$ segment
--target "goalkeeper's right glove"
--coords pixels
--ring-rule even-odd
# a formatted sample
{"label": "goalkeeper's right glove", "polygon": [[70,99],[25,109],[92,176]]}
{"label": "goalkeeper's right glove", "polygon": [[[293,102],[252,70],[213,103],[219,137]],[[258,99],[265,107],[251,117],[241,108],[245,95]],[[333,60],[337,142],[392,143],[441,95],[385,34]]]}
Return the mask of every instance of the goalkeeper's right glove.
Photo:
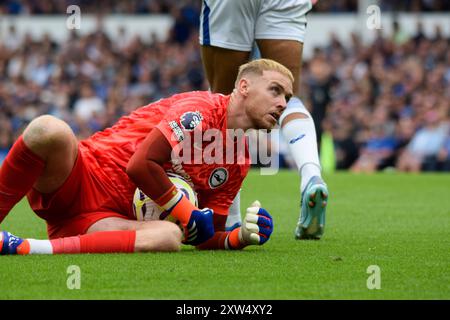
{"label": "goalkeeper's right glove", "polygon": [[251,245],[262,245],[268,241],[273,231],[273,220],[270,214],[263,208],[262,209],[259,201],[255,201],[251,207],[247,208],[246,215],[241,227],[237,228],[230,232],[225,242],[225,247],[229,249],[241,249],[246,246]]}
{"label": "goalkeeper's right glove", "polygon": [[196,246],[210,239],[214,234],[213,214],[213,210],[208,208],[192,210],[190,219],[184,231],[184,236],[183,243],[191,245]]}
{"label": "goalkeeper's right glove", "polygon": [[206,208],[201,210],[194,205],[181,191],[177,190],[177,192],[171,200],[162,206],[170,215],[179,220],[183,228],[184,235],[182,243],[196,246],[210,239],[214,234],[213,214],[213,210]]}

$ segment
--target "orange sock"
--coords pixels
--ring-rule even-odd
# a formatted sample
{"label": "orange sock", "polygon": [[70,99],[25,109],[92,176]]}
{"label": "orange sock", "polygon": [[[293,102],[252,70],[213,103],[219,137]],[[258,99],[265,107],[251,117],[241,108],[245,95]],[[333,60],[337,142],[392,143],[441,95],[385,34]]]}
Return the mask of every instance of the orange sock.
{"label": "orange sock", "polygon": [[21,135],[14,144],[0,168],[0,223],[16,203],[20,201],[31,188],[43,171],[46,163],[38,156],[31,151],[24,143],[22,136]]}
{"label": "orange sock", "polygon": [[96,232],[91,234],[87,234],[79,236],[62,238],[51,240],[54,254],[73,253],[129,253],[134,252],[136,234],[136,230],[128,230],[124,231],[110,231]]}

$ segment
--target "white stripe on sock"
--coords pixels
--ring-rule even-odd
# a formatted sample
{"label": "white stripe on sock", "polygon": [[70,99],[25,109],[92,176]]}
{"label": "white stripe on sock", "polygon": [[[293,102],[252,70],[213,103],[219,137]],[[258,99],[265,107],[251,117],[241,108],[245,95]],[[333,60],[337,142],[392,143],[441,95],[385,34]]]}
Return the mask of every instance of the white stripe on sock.
{"label": "white stripe on sock", "polygon": [[173,208],[175,204],[177,204],[179,200],[180,200],[183,195],[183,193],[179,190],[177,190],[177,192],[169,201],[162,205],[162,208],[169,211]]}
{"label": "white stripe on sock", "polygon": [[51,244],[50,240],[43,240],[27,239],[30,245],[30,254],[53,254],[53,248]]}

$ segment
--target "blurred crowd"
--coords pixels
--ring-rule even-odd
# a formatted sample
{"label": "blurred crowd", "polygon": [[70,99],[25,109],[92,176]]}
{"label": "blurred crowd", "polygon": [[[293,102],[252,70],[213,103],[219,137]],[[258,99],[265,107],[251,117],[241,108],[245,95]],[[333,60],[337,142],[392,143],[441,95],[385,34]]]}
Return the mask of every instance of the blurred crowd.
{"label": "blurred crowd", "polygon": [[174,7],[199,8],[202,2],[198,0],[4,0],[0,2],[0,14],[13,14],[11,15],[24,14],[65,14],[68,7],[72,5],[79,6],[83,14],[167,14],[171,12]]}
{"label": "blurred crowd", "polygon": [[77,136],[81,139],[116,122],[121,116],[129,113],[138,107],[179,92],[197,90],[207,90],[208,86],[204,82],[198,39],[198,27],[186,28],[185,20],[175,19],[175,23],[166,40],[162,41],[154,34],[149,35],[150,41],[143,41],[140,36],[127,33],[126,28],[121,27],[116,38],[111,39],[103,32],[101,26],[96,32],[81,36],[74,31],[66,41],[59,43],[53,42],[49,35],[44,35],[42,39],[34,40],[29,34],[19,35],[13,25],[9,28],[0,45],[0,163],[6,155],[12,143],[32,119],[42,114],[51,114],[68,122]]}
{"label": "blurred crowd", "polygon": [[[78,5],[84,14],[149,14],[170,13],[174,6],[182,6],[186,5],[197,8],[201,7],[201,0],[4,0],[0,2],[0,14],[65,14],[68,6],[73,5]],[[399,0],[395,1],[387,0],[379,0],[378,3],[383,11],[433,12],[438,11],[450,11],[450,1],[446,0]],[[314,8],[314,12],[354,12],[358,10],[358,0],[337,0],[331,1],[321,0]]]}
{"label": "blurred crowd", "polygon": [[450,1],[446,0],[400,0],[396,1],[386,0],[380,0],[380,6],[383,11],[395,11],[418,12],[431,12],[446,11],[450,11]]}
{"label": "blurred crowd", "polygon": [[[369,4],[378,4],[383,12],[390,11],[417,12],[427,12],[450,11],[450,1],[446,0],[398,0],[394,1],[390,0],[381,0],[377,1],[370,1]],[[330,12],[335,13],[354,12],[358,10],[358,0],[338,0],[330,1],[320,0],[314,8],[314,12]]]}
{"label": "blurred crowd", "polygon": [[[412,37],[404,33],[399,25],[395,23],[393,35],[384,35],[381,30],[376,40],[369,45],[364,44],[356,33],[352,35],[352,44],[344,45],[334,34],[326,47],[316,48],[313,58],[304,62],[302,78],[302,98],[315,119],[319,139],[326,134],[333,138],[336,168],[364,172],[393,168],[401,171],[450,170],[450,39],[444,37],[438,25],[433,37],[426,37],[419,22],[416,34]],[[17,137],[31,120],[40,114],[52,114],[68,122],[80,140],[111,125],[120,117],[143,105],[178,92],[209,89],[203,74],[198,39],[198,1],[136,1],[109,1],[116,10],[123,10],[122,6],[125,2],[132,13],[137,8],[148,8],[142,12],[169,12],[175,16],[175,23],[166,41],[159,40],[155,35],[150,35],[151,41],[147,42],[121,28],[116,39],[110,39],[100,28],[91,34],[80,36],[74,31],[66,42],[56,43],[48,35],[34,41],[30,35],[19,35],[12,25],[0,44],[0,164]],[[10,1],[0,3],[1,10],[13,7],[13,3],[20,3],[23,10],[32,11],[27,3],[46,7],[59,6],[60,1]],[[177,6],[165,7],[169,2],[176,2]]]}
{"label": "blurred crowd", "polygon": [[419,22],[417,26],[417,32],[412,38],[404,34],[398,23],[394,23],[394,33],[390,36],[383,36],[381,29],[377,38],[371,45],[363,45],[357,34],[352,34],[352,45],[344,47],[337,37],[332,35],[330,43],[326,48],[317,48],[313,58],[305,64],[303,71],[303,92],[308,105],[313,105],[313,113],[319,132],[330,133],[334,140],[337,169],[349,169],[355,172],[371,172],[383,169],[396,169],[400,171],[450,171],[450,39],[444,37],[439,26],[436,27],[434,36],[428,39],[425,35]]}

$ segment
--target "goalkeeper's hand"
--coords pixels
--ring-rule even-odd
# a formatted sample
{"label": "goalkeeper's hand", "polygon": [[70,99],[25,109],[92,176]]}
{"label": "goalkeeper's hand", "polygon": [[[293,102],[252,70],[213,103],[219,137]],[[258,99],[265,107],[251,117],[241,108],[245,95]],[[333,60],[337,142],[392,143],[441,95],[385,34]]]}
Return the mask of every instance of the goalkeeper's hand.
{"label": "goalkeeper's hand", "polygon": [[210,239],[214,234],[213,214],[213,210],[208,208],[200,209],[190,202],[188,198],[185,195],[181,193],[181,197],[176,204],[165,210],[168,212],[174,217],[179,220],[183,228],[184,235],[182,243],[196,246]]}
{"label": "goalkeeper's hand", "polygon": [[184,238],[182,242],[185,244],[196,246],[206,241],[211,238],[214,234],[213,214],[213,210],[208,208],[193,210],[191,213],[190,219],[187,225],[184,229]]}
{"label": "goalkeeper's hand", "polygon": [[261,245],[268,241],[273,231],[273,220],[270,214],[263,208],[262,209],[259,201],[255,201],[247,210],[241,227],[233,230],[228,237],[229,241],[228,244],[231,249],[239,249],[249,245]]}

